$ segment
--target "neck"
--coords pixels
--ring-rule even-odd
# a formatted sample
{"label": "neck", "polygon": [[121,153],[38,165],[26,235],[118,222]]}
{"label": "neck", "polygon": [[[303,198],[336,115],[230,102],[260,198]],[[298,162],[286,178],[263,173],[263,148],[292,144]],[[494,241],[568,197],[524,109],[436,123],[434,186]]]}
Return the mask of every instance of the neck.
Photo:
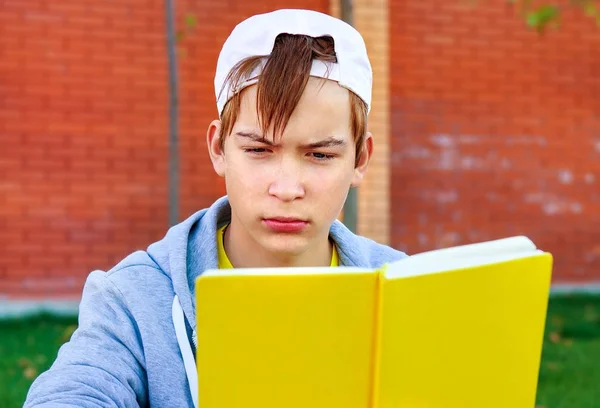
{"label": "neck", "polygon": [[238,223],[233,215],[230,225],[226,228],[224,238],[224,248],[230,261],[235,268],[280,267],[299,267],[322,266],[330,266],[333,248],[333,246],[329,239],[328,233],[321,239],[316,239],[314,244],[301,253],[274,253],[263,247]]}

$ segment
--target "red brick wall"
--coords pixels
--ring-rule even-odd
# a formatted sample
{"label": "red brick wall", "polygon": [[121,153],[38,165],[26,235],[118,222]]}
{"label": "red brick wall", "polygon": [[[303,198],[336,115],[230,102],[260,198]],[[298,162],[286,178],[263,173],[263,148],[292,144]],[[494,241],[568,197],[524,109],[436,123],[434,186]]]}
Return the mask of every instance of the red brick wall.
{"label": "red brick wall", "polygon": [[393,245],[413,253],[437,247],[497,238],[517,234],[527,234],[542,248],[555,254],[555,282],[600,281],[600,29],[580,13],[569,12],[564,15],[562,29],[541,37],[526,29],[506,1],[479,2],[477,8],[459,1],[409,1],[391,0],[391,96]]}
{"label": "red brick wall", "polygon": [[[71,0],[5,0],[0,9],[0,226],[0,296],[37,297],[79,294],[84,279],[93,268],[109,268],[125,255],[162,237],[168,226],[168,126],[166,45],[163,0],[142,0],[86,2]],[[249,15],[282,6],[329,10],[329,1],[310,0],[246,2],[189,0],[176,3],[180,22],[188,12],[197,16],[198,26],[182,45],[181,66],[181,219],[209,204],[224,192],[223,183],[215,176],[209,163],[204,140],[207,125],[216,115],[212,80],[220,45],[236,22]]]}
{"label": "red brick wall", "polygon": [[[482,3],[476,8],[441,0],[430,2],[390,1],[391,37],[392,245],[412,253],[432,248],[522,233],[531,237],[542,247],[556,253],[556,281],[587,281],[600,279],[600,210],[600,30],[576,13],[567,14],[561,30],[541,38],[526,30],[503,1]],[[63,0],[5,0],[0,9],[0,284],[0,296],[37,297],[79,294],[84,279],[92,268],[108,268],[125,255],[163,236],[167,228],[168,198],[167,169],[168,145],[167,71],[163,1],[139,0],[88,3]],[[317,0],[271,1],[259,3],[231,1],[215,2],[186,0],[177,2],[178,22],[189,12],[197,17],[197,27],[181,46],[181,178],[180,219],[205,206],[224,192],[222,181],[213,175],[204,141],[207,124],[216,116],[212,80],[219,46],[235,23],[248,15],[282,6],[311,8],[328,12],[329,1]]]}

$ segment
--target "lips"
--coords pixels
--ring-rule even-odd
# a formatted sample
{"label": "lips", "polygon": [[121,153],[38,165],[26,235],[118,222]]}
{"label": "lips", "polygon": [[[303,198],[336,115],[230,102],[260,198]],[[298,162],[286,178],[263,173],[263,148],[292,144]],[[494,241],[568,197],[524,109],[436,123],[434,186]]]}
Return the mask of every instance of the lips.
{"label": "lips", "polygon": [[304,220],[296,218],[290,217],[273,217],[263,219],[263,223],[270,229],[275,232],[290,233],[300,232],[308,226],[308,222]]}

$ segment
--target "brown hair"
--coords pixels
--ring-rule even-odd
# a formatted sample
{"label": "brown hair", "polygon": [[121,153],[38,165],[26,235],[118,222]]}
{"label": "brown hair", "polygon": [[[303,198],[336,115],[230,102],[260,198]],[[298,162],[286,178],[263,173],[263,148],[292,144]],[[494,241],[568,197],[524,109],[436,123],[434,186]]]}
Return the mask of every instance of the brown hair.
{"label": "brown hair", "polygon": [[[316,38],[304,35],[279,34],[275,41],[272,53],[268,56],[255,56],[244,59],[235,65],[225,80],[225,84],[230,84],[231,88],[235,89],[249,78],[252,73],[259,65],[264,63],[257,85],[257,111],[260,125],[263,133],[272,128],[274,136],[282,133],[299,101],[308,81],[313,60],[319,60],[333,63],[337,62],[333,38],[328,36]],[[350,91],[351,119],[351,130],[354,137],[356,149],[356,165],[360,159],[362,146],[367,129],[367,105],[355,94]],[[224,138],[231,133],[239,113],[241,101],[241,92],[236,92],[223,108],[221,116],[221,132],[220,143],[223,148]]]}

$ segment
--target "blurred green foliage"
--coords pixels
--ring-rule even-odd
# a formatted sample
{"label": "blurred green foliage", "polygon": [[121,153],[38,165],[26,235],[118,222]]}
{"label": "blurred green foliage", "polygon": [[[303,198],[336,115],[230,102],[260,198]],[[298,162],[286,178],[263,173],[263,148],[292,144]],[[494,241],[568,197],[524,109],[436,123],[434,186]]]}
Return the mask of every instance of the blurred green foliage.
{"label": "blurred green foliage", "polygon": [[528,27],[536,30],[541,33],[545,32],[549,28],[557,28],[560,26],[562,14],[566,9],[573,8],[584,13],[584,15],[594,20],[596,25],[600,27],[600,5],[598,0],[567,0],[556,2],[525,0],[506,0],[515,6],[517,12],[524,20]]}

